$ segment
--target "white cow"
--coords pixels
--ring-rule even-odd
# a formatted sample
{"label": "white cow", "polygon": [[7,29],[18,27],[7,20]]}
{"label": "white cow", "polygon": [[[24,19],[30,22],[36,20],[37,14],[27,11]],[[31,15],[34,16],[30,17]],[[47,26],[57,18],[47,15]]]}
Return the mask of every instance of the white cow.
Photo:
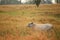
{"label": "white cow", "polygon": [[[28,28],[29,27],[35,30],[37,29],[38,31],[42,31],[47,33],[48,34],[47,36],[49,39],[52,35],[52,32],[56,33],[56,30],[54,30],[53,25],[48,23],[44,24],[39,24],[31,22],[31,23],[28,24]],[[51,31],[51,29],[52,29],[52,30]]]}
{"label": "white cow", "polygon": [[37,24],[32,22],[28,24],[28,27],[39,30],[42,30],[45,31],[43,30],[47,31],[53,28],[53,25],[51,24],[45,23],[47,24]]}

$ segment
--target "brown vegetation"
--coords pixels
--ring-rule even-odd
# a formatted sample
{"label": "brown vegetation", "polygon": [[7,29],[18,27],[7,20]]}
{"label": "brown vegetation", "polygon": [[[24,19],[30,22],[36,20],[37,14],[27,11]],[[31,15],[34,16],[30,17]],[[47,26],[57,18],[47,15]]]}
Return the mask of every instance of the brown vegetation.
{"label": "brown vegetation", "polygon": [[[49,40],[47,39],[54,40],[59,40],[60,38],[59,39],[60,35],[60,16],[57,15],[60,15],[60,5],[58,4],[53,5],[49,4],[50,5],[46,4],[42,5],[42,3],[38,9],[35,5],[0,5],[0,40]],[[55,33],[52,29],[52,32],[48,32],[51,34],[51,37],[47,37],[50,36],[46,34],[48,33],[40,31],[35,31],[27,27],[28,22],[32,22],[31,21],[38,23],[49,23],[53,24],[54,28],[56,32]]]}

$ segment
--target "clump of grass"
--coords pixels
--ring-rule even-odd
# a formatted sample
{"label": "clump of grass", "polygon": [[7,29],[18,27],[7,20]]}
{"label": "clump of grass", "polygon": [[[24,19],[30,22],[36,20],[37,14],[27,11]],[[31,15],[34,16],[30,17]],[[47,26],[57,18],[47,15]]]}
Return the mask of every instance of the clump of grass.
{"label": "clump of grass", "polygon": [[21,29],[18,35],[23,36],[31,35],[32,34],[28,32],[31,30],[27,29]]}
{"label": "clump of grass", "polygon": [[6,31],[0,31],[0,36],[2,36],[2,37],[6,35]]}
{"label": "clump of grass", "polygon": [[58,40],[60,39],[60,31],[58,30],[56,30],[56,36]]}
{"label": "clump of grass", "polygon": [[14,36],[16,35],[16,32],[12,29],[6,31],[8,35],[9,34],[10,34]]}
{"label": "clump of grass", "polygon": [[60,18],[60,14],[49,14],[52,16],[57,17],[55,18]]}
{"label": "clump of grass", "polygon": [[0,11],[0,14],[3,14],[7,15],[5,14],[15,16],[15,15],[19,15],[19,13],[17,12],[12,11],[14,12],[10,11],[12,12],[7,11],[9,12]]}
{"label": "clump of grass", "polygon": [[4,13],[6,11],[1,11],[0,9],[0,13]]}
{"label": "clump of grass", "polygon": [[2,37],[8,34],[15,35],[16,35],[14,31],[12,30],[13,31],[9,30],[5,30],[7,31],[0,31],[0,36],[2,36]]}
{"label": "clump of grass", "polygon": [[22,36],[26,36],[27,34],[27,32],[25,31],[21,31],[19,35]]}

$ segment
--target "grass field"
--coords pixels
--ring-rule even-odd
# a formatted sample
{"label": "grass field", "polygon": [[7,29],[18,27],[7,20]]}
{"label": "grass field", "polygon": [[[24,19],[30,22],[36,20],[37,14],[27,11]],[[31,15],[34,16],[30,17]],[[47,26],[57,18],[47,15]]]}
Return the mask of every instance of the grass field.
{"label": "grass field", "polygon": [[[0,5],[0,40],[60,40],[60,4],[55,4],[53,5],[54,4],[50,5],[52,4],[47,5],[49,4],[45,4],[43,5],[42,3],[38,9],[35,5]],[[52,30],[52,32],[48,32],[52,35],[49,37],[48,38],[49,34],[47,37],[47,33],[46,32],[38,31],[34,31],[34,30],[27,27],[27,24],[30,22],[41,23],[39,24],[44,23],[49,23],[53,24],[53,25],[55,32]]]}

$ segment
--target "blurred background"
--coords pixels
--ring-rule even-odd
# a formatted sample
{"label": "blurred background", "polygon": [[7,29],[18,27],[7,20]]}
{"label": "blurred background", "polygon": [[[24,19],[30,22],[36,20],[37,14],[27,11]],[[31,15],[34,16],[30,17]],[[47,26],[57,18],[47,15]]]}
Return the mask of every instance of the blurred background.
{"label": "blurred background", "polygon": [[[2,5],[3,4],[35,4],[35,0],[0,0],[0,4]],[[60,0],[41,0],[41,4],[55,4],[60,3]]]}

